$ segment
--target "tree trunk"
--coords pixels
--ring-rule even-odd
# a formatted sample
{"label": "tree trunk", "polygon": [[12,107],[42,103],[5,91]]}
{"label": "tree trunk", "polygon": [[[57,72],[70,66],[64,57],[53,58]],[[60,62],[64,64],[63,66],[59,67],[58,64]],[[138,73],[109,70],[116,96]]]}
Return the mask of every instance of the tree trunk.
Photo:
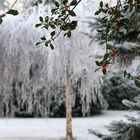
{"label": "tree trunk", "polygon": [[68,62],[66,68],[66,140],[71,140],[73,139],[72,132],[72,92],[71,87],[72,89],[71,82],[71,72],[70,57],[70,52],[68,55]]}
{"label": "tree trunk", "polygon": [[66,92],[66,140],[72,140],[72,104],[71,89],[71,83],[70,76],[67,80],[67,85],[66,89],[67,87]]}

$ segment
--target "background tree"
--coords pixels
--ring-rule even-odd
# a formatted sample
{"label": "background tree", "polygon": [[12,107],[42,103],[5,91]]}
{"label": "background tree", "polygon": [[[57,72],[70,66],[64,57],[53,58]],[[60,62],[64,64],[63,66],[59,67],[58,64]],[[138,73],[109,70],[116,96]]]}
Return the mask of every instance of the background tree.
{"label": "background tree", "polygon": [[[139,44],[140,24],[139,20],[140,16],[139,14],[140,10],[140,1],[135,0],[130,0],[122,2],[123,1],[118,0],[116,5],[112,6],[110,6],[106,3],[100,2],[99,9],[95,14],[97,15],[100,14],[102,15],[101,18],[97,19],[99,24],[90,22],[91,27],[97,29],[97,39],[101,38],[102,43],[105,43],[106,48],[106,52],[102,60],[100,61],[96,61],[96,64],[102,69],[103,73],[106,73],[107,71],[108,66],[112,64],[114,61],[113,62],[114,57],[118,58],[120,56],[126,55],[129,57],[133,53],[134,57],[138,56],[139,58],[140,53]],[[127,116],[130,122],[128,123],[121,121],[113,122],[109,127],[108,125],[108,130],[111,131],[111,135],[104,135],[95,131],[91,130],[88,132],[97,136],[103,140],[136,140],[140,139],[139,130],[140,132],[139,118],[134,118]],[[135,98],[134,96],[134,101],[127,99],[123,99],[122,102],[124,105],[132,110],[135,109],[139,110],[140,103],[139,92],[138,94]],[[134,80],[135,85],[139,88],[140,87],[140,83],[139,68],[138,71],[137,75],[132,75],[125,70],[123,74],[127,78],[131,80]],[[128,46],[124,48],[122,44],[125,42],[128,42]],[[131,83],[131,88],[133,84],[134,83]]]}

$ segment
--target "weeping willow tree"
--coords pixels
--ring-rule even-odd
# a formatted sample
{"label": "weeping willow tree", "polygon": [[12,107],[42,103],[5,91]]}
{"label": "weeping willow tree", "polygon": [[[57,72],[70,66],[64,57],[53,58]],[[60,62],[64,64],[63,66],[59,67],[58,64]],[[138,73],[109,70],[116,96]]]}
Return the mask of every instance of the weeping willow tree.
{"label": "weeping willow tree", "polygon": [[[95,74],[94,57],[90,57],[96,53],[93,49],[87,45],[88,39],[79,34],[81,29],[86,29],[82,22],[76,22],[74,11],[69,11],[68,7],[64,7],[69,13],[72,20],[67,22],[65,26],[61,26],[62,32],[65,32],[68,39],[62,37],[64,35],[58,37],[55,43],[52,41],[57,33],[57,29],[54,33],[54,27],[57,22],[63,23],[64,19],[62,14],[62,21],[55,20],[55,21],[49,18],[50,12],[58,12],[60,3],[56,3],[52,6],[58,9],[51,9],[50,5],[43,6],[41,5],[31,7],[24,13],[16,17],[6,16],[3,18],[3,22],[0,27],[0,31],[2,32],[0,40],[0,51],[1,55],[0,68],[0,100],[1,116],[12,117],[19,116],[40,117],[49,117],[63,109],[63,113],[65,113],[65,104],[66,102],[65,93],[72,94],[72,96],[68,96],[67,101],[69,108],[67,112],[68,120],[67,138],[72,139],[72,126],[71,124],[72,108],[79,108],[77,104],[80,104],[80,112],[81,116],[88,116],[98,109],[95,105],[104,106],[104,99],[100,92],[100,83],[101,85],[100,75]],[[35,22],[39,22],[36,27],[43,26],[43,29],[47,29],[47,20],[53,24],[49,24],[50,28],[50,35],[46,33],[47,37],[43,36],[45,30],[37,29],[35,28]],[[35,44],[40,37],[41,35],[40,41],[46,45],[44,47],[41,43],[41,47],[35,47]],[[82,11],[80,6],[78,15],[82,17],[84,14],[84,8]],[[77,28],[79,24],[79,28],[74,33],[70,41],[69,39],[73,31]],[[71,3],[71,8],[75,8],[75,3]],[[58,106],[60,109],[56,110]],[[66,12],[64,16],[66,16]]]}

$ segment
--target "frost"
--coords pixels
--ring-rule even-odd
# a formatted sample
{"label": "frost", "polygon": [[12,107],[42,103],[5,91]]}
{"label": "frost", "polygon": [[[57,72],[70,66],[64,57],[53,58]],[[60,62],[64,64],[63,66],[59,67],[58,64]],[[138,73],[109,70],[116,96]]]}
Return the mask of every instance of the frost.
{"label": "frost", "polygon": [[[82,110],[83,114],[88,114],[90,106],[93,100],[94,104],[98,103],[97,102],[104,106],[104,100],[100,92],[100,83],[102,82],[101,78],[100,73],[95,73],[96,66],[95,65],[95,58],[96,52],[100,52],[100,50],[95,42],[93,46],[88,46],[89,39],[80,33],[83,29],[84,31],[88,30],[85,24],[82,22],[87,15],[82,7],[82,3],[77,10],[78,13],[79,23],[78,29],[73,33],[73,37],[69,40],[61,36],[57,39],[56,43],[56,47],[54,51],[48,48],[45,48],[43,45],[37,48],[35,45],[38,40],[44,33],[41,29],[37,29],[34,27],[38,20],[38,17],[41,15],[49,14],[50,10],[50,6],[45,7],[39,6],[38,8],[34,7],[29,8],[27,12],[15,17],[10,16],[6,17],[3,23],[0,27],[0,31],[1,35],[0,40],[0,116],[14,116],[16,112],[20,111],[24,111],[37,117],[40,116],[42,117],[49,116],[50,112],[50,104],[52,100],[56,101],[61,105],[62,101],[65,100],[65,76],[66,70],[65,68],[68,62],[67,60],[69,49],[71,49],[70,60],[70,64],[72,69],[71,76],[73,87],[77,87],[76,93],[80,94],[80,98],[82,105]],[[75,94],[73,91],[73,106],[75,103]]]}

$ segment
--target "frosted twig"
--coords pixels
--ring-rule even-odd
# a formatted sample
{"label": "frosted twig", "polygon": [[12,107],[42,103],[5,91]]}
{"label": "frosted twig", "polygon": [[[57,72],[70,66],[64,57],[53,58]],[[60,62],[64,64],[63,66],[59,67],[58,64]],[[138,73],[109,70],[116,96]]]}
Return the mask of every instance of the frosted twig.
{"label": "frosted twig", "polygon": [[17,0],[15,0],[15,1],[9,9],[9,10],[12,9],[17,2]]}

